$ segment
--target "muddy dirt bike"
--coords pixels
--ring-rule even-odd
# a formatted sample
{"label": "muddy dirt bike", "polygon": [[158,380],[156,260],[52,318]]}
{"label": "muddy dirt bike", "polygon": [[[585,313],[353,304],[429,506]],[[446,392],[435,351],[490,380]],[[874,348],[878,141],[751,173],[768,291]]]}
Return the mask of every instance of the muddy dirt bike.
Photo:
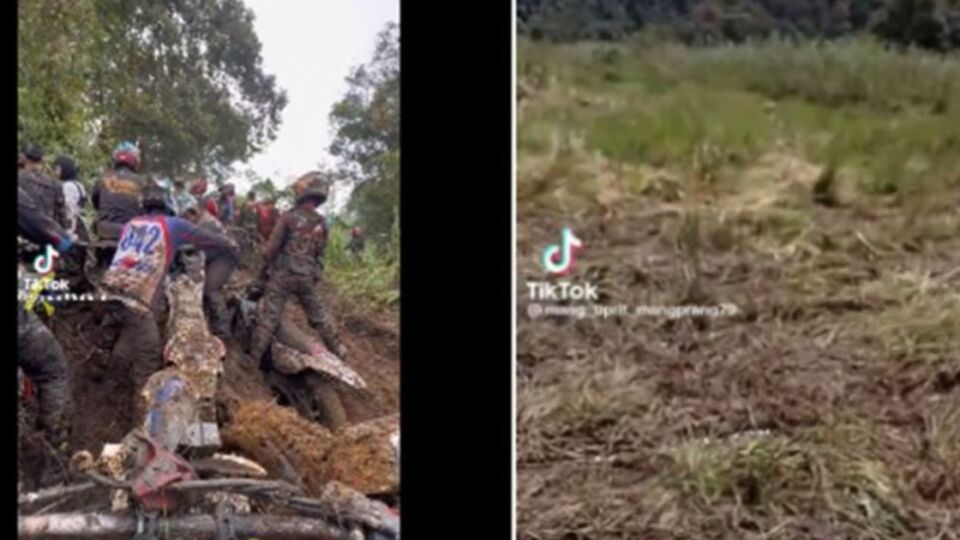
{"label": "muddy dirt bike", "polygon": [[[280,394],[282,401],[290,404],[303,416],[319,422],[332,430],[337,430],[347,425],[349,420],[339,392],[366,390],[366,384],[362,377],[331,352],[317,339],[300,330],[294,322],[285,316],[281,321],[267,353],[265,377],[275,391]],[[243,342],[247,341],[255,323],[257,304],[248,298],[234,296],[227,302],[232,312],[232,332]]]}

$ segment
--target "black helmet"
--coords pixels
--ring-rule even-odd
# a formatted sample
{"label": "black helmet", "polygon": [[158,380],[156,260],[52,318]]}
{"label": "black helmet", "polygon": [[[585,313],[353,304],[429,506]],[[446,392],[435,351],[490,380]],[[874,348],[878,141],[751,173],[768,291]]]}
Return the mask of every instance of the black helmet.
{"label": "black helmet", "polygon": [[44,155],[43,150],[40,146],[33,144],[26,146],[23,150],[23,155],[30,161],[35,162],[39,162],[43,160]]}
{"label": "black helmet", "polygon": [[142,198],[142,206],[145,212],[149,212],[157,210],[161,211],[168,215],[173,216],[175,214],[170,195],[168,190],[155,182],[148,182],[143,191]]}

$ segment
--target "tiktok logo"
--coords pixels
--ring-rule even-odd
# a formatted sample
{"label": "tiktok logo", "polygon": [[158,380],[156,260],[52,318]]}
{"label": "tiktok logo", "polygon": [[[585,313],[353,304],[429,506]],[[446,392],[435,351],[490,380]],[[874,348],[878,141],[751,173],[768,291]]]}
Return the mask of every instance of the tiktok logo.
{"label": "tiktok logo", "polygon": [[543,250],[541,258],[541,263],[545,270],[552,274],[565,274],[571,271],[574,263],[576,250],[582,247],[582,242],[573,233],[569,227],[565,227],[562,231],[560,244],[553,244],[549,245]]}
{"label": "tiktok logo", "polygon": [[59,256],[59,253],[54,249],[52,245],[46,244],[45,253],[41,255],[38,255],[34,261],[33,266],[37,273],[41,275],[45,275],[52,270],[55,258]]}

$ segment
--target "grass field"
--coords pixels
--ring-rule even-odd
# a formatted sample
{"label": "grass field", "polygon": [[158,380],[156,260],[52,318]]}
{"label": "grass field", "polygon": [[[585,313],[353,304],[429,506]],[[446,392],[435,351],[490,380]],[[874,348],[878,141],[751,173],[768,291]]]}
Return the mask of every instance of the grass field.
{"label": "grass field", "polygon": [[596,150],[609,160],[624,163],[686,167],[696,148],[708,142],[721,153],[721,165],[737,165],[773,148],[785,146],[815,162],[850,168],[869,192],[888,193],[926,183],[941,185],[958,181],[960,165],[960,61],[917,52],[895,53],[865,40],[822,45],[792,45],[781,43],[692,50],[677,45],[563,46],[522,43],[518,55],[521,82],[538,95],[529,107],[524,106],[519,141],[519,151],[535,155],[565,144],[572,138],[582,138],[586,150]]}
{"label": "grass field", "polygon": [[[793,45],[779,42],[697,50],[639,41],[620,45],[520,43],[518,151],[518,531],[522,539],[960,539],[960,59],[888,50],[867,41]],[[545,279],[536,259],[543,246],[556,241],[561,227],[571,225],[585,245],[571,280],[597,282],[605,305],[735,304],[737,315],[717,318],[528,319],[525,281]]]}

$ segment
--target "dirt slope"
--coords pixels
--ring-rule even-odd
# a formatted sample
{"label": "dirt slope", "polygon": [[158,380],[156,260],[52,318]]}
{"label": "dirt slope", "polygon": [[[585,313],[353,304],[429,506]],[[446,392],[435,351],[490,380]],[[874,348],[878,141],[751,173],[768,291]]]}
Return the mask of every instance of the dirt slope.
{"label": "dirt slope", "polygon": [[[105,349],[111,345],[113,337],[95,326],[99,318],[95,304],[59,306],[50,324],[68,356],[73,396],[71,452],[87,449],[98,455],[104,443],[119,442],[139,420],[131,417],[131,399],[133,392],[127,377],[128,365],[111,365]],[[346,392],[342,396],[352,422],[359,422],[399,412],[399,357],[397,325],[390,315],[378,314],[372,316],[350,309],[350,304],[339,300],[334,291],[324,289],[322,295],[333,311],[345,343],[351,353],[351,364],[369,384],[370,393]],[[232,411],[244,403],[274,401],[274,397],[253,361],[233,344],[229,344],[218,394],[218,403],[222,418],[229,423]],[[26,403],[22,422],[20,462],[25,489],[35,489],[40,465],[47,449],[30,427],[33,418],[32,403]],[[247,275],[240,271],[231,281],[230,290],[242,289]],[[300,310],[291,302],[288,309],[298,317],[304,329],[308,329]]]}

